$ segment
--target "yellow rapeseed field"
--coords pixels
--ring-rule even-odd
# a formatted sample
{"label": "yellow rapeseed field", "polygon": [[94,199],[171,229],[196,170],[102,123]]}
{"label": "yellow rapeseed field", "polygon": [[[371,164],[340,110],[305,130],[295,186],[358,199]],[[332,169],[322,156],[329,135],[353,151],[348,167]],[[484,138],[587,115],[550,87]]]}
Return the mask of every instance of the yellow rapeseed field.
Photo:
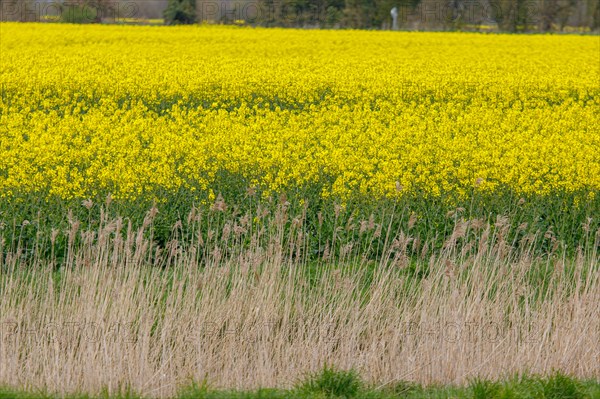
{"label": "yellow rapeseed field", "polygon": [[133,199],[182,190],[211,193],[216,181],[234,175],[269,194],[299,187],[318,187],[321,196],[345,199],[355,196],[389,197],[417,191],[433,197],[448,192],[465,197],[474,190],[509,190],[521,195],[549,195],[559,192],[593,197],[600,188],[600,41],[597,36],[513,35],[285,30],[206,26],[182,27],[94,26],[0,23],[1,70],[0,137],[0,196],[7,198],[19,193],[75,198],[92,198],[111,193],[114,198]]}

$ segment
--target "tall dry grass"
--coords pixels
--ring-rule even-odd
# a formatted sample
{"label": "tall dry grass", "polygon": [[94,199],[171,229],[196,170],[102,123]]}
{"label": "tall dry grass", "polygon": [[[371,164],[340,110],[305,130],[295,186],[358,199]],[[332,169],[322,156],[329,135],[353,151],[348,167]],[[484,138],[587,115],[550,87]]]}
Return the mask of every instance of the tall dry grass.
{"label": "tall dry grass", "polygon": [[[123,220],[103,217],[97,230],[79,231],[79,224],[72,220],[70,231],[53,233],[51,242],[40,242],[33,248],[21,248],[18,238],[0,246],[0,384],[56,392],[118,392],[128,389],[148,396],[165,397],[192,381],[207,381],[215,387],[246,388],[291,386],[303,373],[321,368],[325,362],[341,368],[356,368],[365,379],[381,386],[403,379],[427,383],[461,383],[474,376],[497,378],[516,372],[546,373],[556,369],[582,377],[600,378],[600,286],[597,239],[589,242],[571,258],[555,254],[545,258],[534,257],[532,248],[517,248],[504,238],[506,221],[500,218],[495,225],[457,219],[456,228],[441,251],[429,251],[426,238],[410,237],[409,232],[393,231],[365,220],[356,227],[373,236],[371,244],[384,246],[378,259],[363,258],[365,247],[342,246],[339,253],[324,251],[318,263],[302,255],[312,237],[304,227],[303,215],[293,219],[284,208],[271,217],[260,213],[223,219],[218,202],[209,216],[193,209],[187,221],[193,230],[183,238],[181,223],[173,227],[173,240],[161,249],[152,239],[152,220],[156,211],[150,211],[142,229],[136,231]],[[41,254],[63,233],[68,243],[64,254],[48,257]],[[209,229],[192,228],[207,223]]]}

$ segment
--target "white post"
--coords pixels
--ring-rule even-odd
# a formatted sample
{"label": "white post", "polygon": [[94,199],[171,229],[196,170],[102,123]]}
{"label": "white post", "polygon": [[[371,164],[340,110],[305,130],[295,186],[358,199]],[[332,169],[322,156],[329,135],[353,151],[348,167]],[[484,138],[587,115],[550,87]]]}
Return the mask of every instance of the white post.
{"label": "white post", "polygon": [[391,15],[393,20],[392,29],[394,30],[398,30],[398,11],[397,7],[393,7],[391,10]]}

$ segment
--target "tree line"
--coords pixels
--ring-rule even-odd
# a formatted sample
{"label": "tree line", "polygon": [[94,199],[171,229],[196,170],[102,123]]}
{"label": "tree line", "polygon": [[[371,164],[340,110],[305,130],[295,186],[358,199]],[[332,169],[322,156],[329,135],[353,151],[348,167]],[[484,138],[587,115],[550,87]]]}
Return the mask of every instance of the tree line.
{"label": "tree line", "polygon": [[192,23],[196,22],[243,23],[267,26],[329,28],[392,29],[391,9],[396,8],[398,28],[415,30],[479,30],[491,27],[503,31],[516,32],[539,31],[563,31],[568,27],[594,31],[600,30],[600,0],[594,0],[169,0],[165,15],[166,23]]}
{"label": "tree line", "polygon": [[[600,0],[594,0],[0,0],[0,18],[4,21],[13,20],[24,21],[57,19],[66,22],[113,22],[139,18],[162,18],[168,24],[214,23],[307,28],[391,29],[414,30],[496,30],[512,32],[550,32],[576,29],[582,31],[600,31]],[[396,12],[397,24],[392,24],[393,17],[390,12],[394,7]]]}

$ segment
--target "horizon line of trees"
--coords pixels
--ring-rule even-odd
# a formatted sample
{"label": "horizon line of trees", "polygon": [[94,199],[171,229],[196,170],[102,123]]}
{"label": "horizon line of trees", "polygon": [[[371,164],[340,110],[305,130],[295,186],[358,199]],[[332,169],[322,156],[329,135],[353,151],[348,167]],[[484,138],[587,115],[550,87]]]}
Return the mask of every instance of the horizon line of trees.
{"label": "horizon line of trees", "polygon": [[[130,18],[163,18],[166,24],[220,23],[225,24],[244,24],[258,26],[316,28],[389,29],[393,27],[404,30],[480,30],[492,28],[500,31],[515,32],[537,31],[542,32],[563,31],[569,28],[593,31],[600,31],[600,0],[595,0],[0,0],[0,21],[35,21],[48,20],[47,15],[64,22],[85,23],[117,22]],[[391,9],[396,8],[397,23],[393,26]]]}

